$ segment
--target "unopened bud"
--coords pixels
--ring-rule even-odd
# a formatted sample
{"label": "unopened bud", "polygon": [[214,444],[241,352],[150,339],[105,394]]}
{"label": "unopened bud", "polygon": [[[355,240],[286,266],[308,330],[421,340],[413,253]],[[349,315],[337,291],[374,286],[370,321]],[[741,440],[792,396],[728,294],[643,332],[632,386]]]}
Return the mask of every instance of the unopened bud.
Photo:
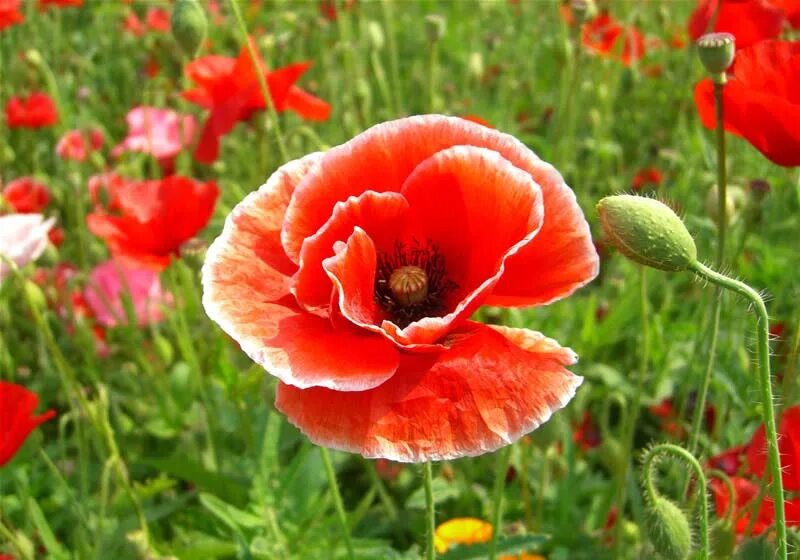
{"label": "unopened bud", "polygon": [[[726,201],[725,210],[726,224],[730,224],[736,220],[745,206],[746,202],[746,195],[744,191],[740,186],[734,185],[728,185],[726,192]],[[719,214],[718,187],[715,183],[709,190],[706,198],[705,205],[706,213],[715,223],[719,224],[720,218]]]}
{"label": "unopened bud", "polygon": [[385,36],[383,30],[381,26],[378,22],[374,21],[369,21],[367,28],[370,42],[375,50],[382,50],[385,44]]}
{"label": "unopened bud", "polygon": [[619,195],[603,198],[597,206],[603,229],[610,243],[632,260],[640,264],[667,271],[678,271],[687,270],[697,262],[697,250],[694,240],[681,220],[670,207],[654,199],[630,195]]}
{"label": "unopened bud", "polygon": [[712,526],[710,534],[710,541],[712,558],[720,560],[731,558],[736,545],[737,536],[730,520],[726,519],[720,519]]}
{"label": "unopened bud", "polygon": [[690,524],[684,512],[675,504],[662,496],[657,496],[649,506],[647,520],[647,529],[649,538],[660,556],[668,560],[685,560],[691,551],[692,536]]}
{"label": "unopened bud", "polygon": [[27,301],[30,306],[41,311],[47,308],[47,300],[41,288],[35,283],[27,279],[24,284],[24,290]]}
{"label": "unopened bud", "polygon": [[446,31],[446,20],[441,15],[435,14],[430,14],[425,17],[425,27],[426,33],[430,42],[435,43],[442,39]]}
{"label": "unopened bud", "polygon": [[712,81],[719,84],[724,84],[726,80],[725,73],[733,62],[735,55],[735,37],[729,33],[710,33],[702,36],[697,40],[698,52],[699,57],[703,65],[711,75]]}
{"label": "unopened bud", "polygon": [[171,16],[171,29],[174,38],[187,57],[192,58],[196,56],[206,36],[208,24],[204,11],[197,0],[177,0]]}

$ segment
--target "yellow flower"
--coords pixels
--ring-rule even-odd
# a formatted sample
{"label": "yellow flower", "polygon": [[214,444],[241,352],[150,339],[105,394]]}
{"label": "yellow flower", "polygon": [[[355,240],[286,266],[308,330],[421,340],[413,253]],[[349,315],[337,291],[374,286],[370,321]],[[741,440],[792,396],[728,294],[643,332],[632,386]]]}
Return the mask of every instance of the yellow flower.
{"label": "yellow flower", "polygon": [[446,552],[452,544],[464,544],[468,545],[488,542],[492,536],[492,528],[491,524],[476,518],[458,518],[447,521],[436,528],[434,539],[435,547],[440,554]]}

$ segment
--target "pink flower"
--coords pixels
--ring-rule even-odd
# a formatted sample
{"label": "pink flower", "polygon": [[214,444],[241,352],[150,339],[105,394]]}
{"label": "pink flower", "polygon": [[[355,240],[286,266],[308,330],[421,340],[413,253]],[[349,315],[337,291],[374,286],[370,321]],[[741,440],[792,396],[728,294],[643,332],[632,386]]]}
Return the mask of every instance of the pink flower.
{"label": "pink flower", "polygon": [[97,322],[106,327],[112,327],[127,322],[123,300],[124,295],[129,297],[139,325],[160,322],[165,318],[161,307],[171,305],[173,300],[172,295],[163,291],[157,274],[151,270],[128,267],[113,259],[95,267],[91,273],[84,293],[84,297]]}
{"label": "pink flower", "polygon": [[73,160],[81,162],[85,161],[88,154],[101,148],[104,142],[104,137],[102,131],[97,128],[92,128],[87,132],[79,130],[71,130],[65,133],[59,141],[56,147],[56,152],[59,157],[66,160]]}
{"label": "pink flower", "polygon": [[172,110],[140,106],[129,111],[126,118],[129,128],[129,133],[125,140],[112,150],[112,155],[117,156],[126,151],[137,151],[147,153],[158,159],[162,166],[167,167],[183,148],[190,145],[195,131],[196,123],[193,115],[182,115]]}
{"label": "pink flower", "polygon": [[[42,214],[11,214],[0,217],[0,257],[8,258],[15,263],[18,267],[22,267],[36,259],[43,253],[48,243],[48,233],[54,223],[54,218],[45,219]],[[0,258],[0,282],[11,273],[9,266]]]}

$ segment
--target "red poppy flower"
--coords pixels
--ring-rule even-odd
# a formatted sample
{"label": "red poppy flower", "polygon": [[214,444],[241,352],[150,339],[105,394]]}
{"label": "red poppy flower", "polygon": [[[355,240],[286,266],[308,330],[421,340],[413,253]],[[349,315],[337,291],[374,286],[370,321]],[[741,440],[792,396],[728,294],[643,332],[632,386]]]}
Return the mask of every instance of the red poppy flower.
{"label": "red poppy flower", "polygon": [[[779,434],[779,448],[781,459],[783,485],[786,491],[800,491],[800,406],[792,406],[783,412],[778,430]],[[767,461],[767,451],[763,425],[761,425],[755,433],[747,448],[747,458],[751,472],[762,478],[765,474]]]}
{"label": "red poppy flower", "polygon": [[30,177],[20,177],[8,183],[2,191],[3,200],[17,213],[41,213],[50,201],[50,194],[48,188],[43,184]]}
{"label": "red poppy flower", "polygon": [[[598,15],[584,25],[582,36],[582,43],[586,49],[602,56],[619,60],[626,66],[643,57],[645,52],[645,40],[641,32],[633,26],[626,26],[613,19],[609,13],[605,12]],[[618,44],[622,38],[622,45]]]}
{"label": "red poppy flower", "polygon": [[[254,112],[266,109],[265,100],[260,88],[256,68],[249,55],[247,48],[242,48],[237,59],[214,55],[198,58],[187,65],[185,69],[187,75],[198,87],[183,93],[185,98],[211,111],[205,123],[195,154],[196,159],[203,163],[211,163],[218,158],[220,137],[230,132],[238,121],[247,120]],[[293,85],[310,66],[310,62],[296,63],[270,72],[266,71],[263,61],[259,60],[259,70],[265,75],[272,102],[277,111],[293,110],[305,118],[313,120],[326,120],[330,113],[330,105]]]}
{"label": "red poppy flower", "polygon": [[38,128],[50,126],[54,124],[58,121],[58,114],[54,103],[48,95],[42,92],[34,92],[25,98],[14,96],[7,103],[5,108],[6,120],[9,128],[18,128],[22,127],[31,128]]}
{"label": "red poppy flower", "polygon": [[[319,13],[329,21],[335,21],[338,16],[338,12],[335,0],[320,0],[318,6]],[[342,6],[345,11],[349,11],[356,5],[356,0],[344,0]]]}
{"label": "red poppy flower", "polygon": [[119,200],[120,192],[132,188],[128,185],[135,182],[112,172],[91,176],[88,181],[88,186],[91,202],[96,205],[104,206],[108,212],[121,211]]}
{"label": "red poppy flower", "polygon": [[[730,78],[724,89],[724,127],[728,132],[744,138],[772,162],[784,166],[800,166],[800,128],[796,125],[800,120],[800,42],[777,41],[763,41],[738,52]],[[709,78],[698,83],[694,91],[694,99],[702,122],[708,128],[715,128],[715,113],[713,95],[713,84]]]}
{"label": "red poppy flower", "polygon": [[[735,476],[730,478],[734,488],[734,495],[733,516],[735,520],[735,532],[740,535],[744,534],[750,524],[752,501],[759,495],[759,486],[745,478]],[[753,536],[761,534],[773,524],[775,517],[774,505],[769,499],[764,499],[759,507],[752,531]],[[729,507],[731,498],[727,488],[723,482],[714,477],[709,485],[715,501],[715,509],[718,516],[722,517]]]}
{"label": "red poppy flower", "polygon": [[731,476],[740,474],[744,465],[744,458],[748,447],[743,445],[731,448],[719,454],[709,458],[708,462],[711,468],[720,470]]}
{"label": "red poppy flower", "polygon": [[0,0],[0,30],[20,23],[24,21],[24,15],[20,12],[21,0]]}
{"label": "red poppy flower", "polygon": [[[714,32],[726,32],[734,35],[737,49],[742,49],[763,40],[776,38],[780,35],[784,16],[781,10],[765,0],[699,0],[697,7],[690,17],[688,24],[688,32],[692,40],[696,40],[705,33]],[[712,28],[711,21],[717,15]]]}
{"label": "red poppy flower", "polygon": [[475,115],[465,115],[460,117],[474,123],[490,128],[495,128],[487,120],[479,116]]}
{"label": "red poppy flower", "polygon": [[54,417],[56,413],[52,410],[38,416],[32,415],[38,405],[38,396],[34,393],[21,386],[8,382],[0,381],[0,468],[8,463],[16,453],[30,433],[40,424]]}
{"label": "red poppy flower", "polygon": [[85,161],[89,154],[100,149],[104,142],[104,136],[101,130],[97,128],[92,128],[88,130],[71,130],[66,132],[61,138],[56,146],[56,152],[59,157],[66,160],[73,160],[81,162]]}
{"label": "red poppy flower", "polygon": [[536,428],[570,400],[581,380],[564,368],[577,360],[574,352],[531,330],[489,326],[467,320],[481,304],[514,307],[542,305],[565,297],[597,276],[598,261],[583,214],[560,175],[515,138],[460,118],[426,115],[386,122],[325,153],[315,153],[282,166],[258,191],[249,195],[229,216],[223,234],[210,246],[203,273],[204,303],[208,314],[257,362],[281,379],[275,405],[315,443],[379,458],[410,462],[481,454],[504,446]]}
{"label": "red poppy flower", "polygon": [[153,31],[162,32],[169,32],[171,28],[170,19],[170,13],[168,10],[161,8],[154,7],[149,9],[146,14],[146,22],[149,29]]}
{"label": "red poppy flower", "polygon": [[65,232],[63,228],[59,227],[53,227],[48,233],[48,238],[52,244],[56,247],[60,247],[63,242],[65,238]]}
{"label": "red poppy flower", "polygon": [[91,232],[106,241],[112,253],[123,261],[160,270],[167,266],[172,255],[177,255],[182,244],[197,234],[210,220],[219,191],[214,181],[204,183],[180,176],[173,175],[163,179],[117,184],[113,194],[115,208],[98,206],[87,218],[87,224]]}
{"label": "red poppy flower", "polygon": [[800,29],[800,0],[771,0],[771,4],[772,4],[781,9],[791,25],[794,29]]}
{"label": "red poppy flower", "polygon": [[654,167],[640,169],[633,177],[631,183],[631,188],[635,191],[641,191],[645,186],[649,186],[656,188],[661,185],[663,178],[663,173],[658,169]]}
{"label": "red poppy flower", "polygon": [[597,447],[602,443],[602,437],[600,431],[592,419],[588,411],[584,411],[581,422],[573,432],[573,441],[584,451],[588,451]]}

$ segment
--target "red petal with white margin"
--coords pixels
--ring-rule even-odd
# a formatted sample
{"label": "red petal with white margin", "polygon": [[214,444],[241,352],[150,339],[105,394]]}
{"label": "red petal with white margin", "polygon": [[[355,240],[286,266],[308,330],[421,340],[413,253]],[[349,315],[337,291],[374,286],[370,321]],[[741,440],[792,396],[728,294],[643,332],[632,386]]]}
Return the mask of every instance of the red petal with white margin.
{"label": "red petal with white margin", "polygon": [[496,329],[470,322],[467,330],[451,335],[448,350],[435,354],[403,354],[397,374],[383,384],[371,390],[358,392],[339,392],[318,388],[302,390],[282,383],[278,388],[275,405],[316,444],[357,453],[369,458],[382,458],[406,462],[452,459],[483,454],[509,444],[539,426],[572,398],[582,380],[564,368],[577,360],[574,353],[536,332],[517,329]]}

